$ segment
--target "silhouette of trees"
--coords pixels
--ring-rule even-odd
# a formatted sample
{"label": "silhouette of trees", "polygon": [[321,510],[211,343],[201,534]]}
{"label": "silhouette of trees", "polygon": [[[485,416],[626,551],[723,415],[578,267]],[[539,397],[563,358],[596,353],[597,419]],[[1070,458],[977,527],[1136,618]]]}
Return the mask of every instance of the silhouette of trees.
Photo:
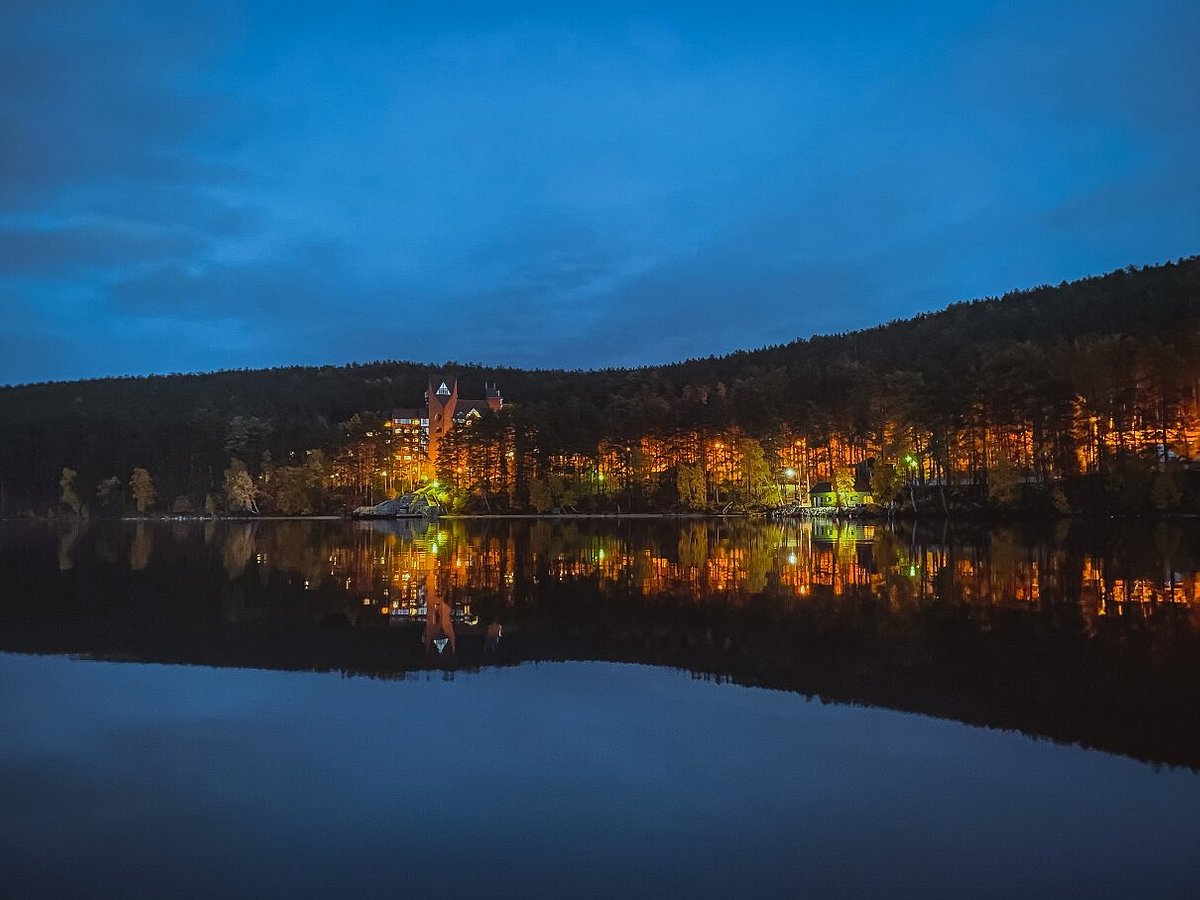
{"label": "silhouette of trees", "polygon": [[[833,479],[846,466],[871,476],[878,498],[917,504],[922,488],[943,497],[969,491],[986,500],[990,486],[1013,476],[1021,486],[1018,502],[1059,489],[1071,500],[1130,510],[1195,506],[1198,492],[1183,469],[1159,480],[1165,466],[1200,455],[1200,257],[948,306],[946,310],[847,334],[814,337],[753,351],[637,369],[533,371],[449,364],[463,384],[498,381],[510,402],[446,436],[433,473],[428,462],[420,478],[437,477],[463,507],[493,512],[532,508],[533,482],[562,479],[552,503],[573,494],[579,508],[724,509],[730,502],[771,503],[784,468],[796,470],[795,486]],[[337,511],[410,489],[418,479],[398,461],[383,411],[420,402],[429,366],[387,360],[364,365],[109,379],[0,388],[0,477],[6,509],[44,509],[64,501],[61,470],[76,470],[75,499],[98,489],[112,474],[147,468],[165,497],[187,496],[196,509],[211,495],[226,495],[229,458],[239,459],[267,508]],[[320,484],[287,469],[307,465],[312,451],[325,454]]]}

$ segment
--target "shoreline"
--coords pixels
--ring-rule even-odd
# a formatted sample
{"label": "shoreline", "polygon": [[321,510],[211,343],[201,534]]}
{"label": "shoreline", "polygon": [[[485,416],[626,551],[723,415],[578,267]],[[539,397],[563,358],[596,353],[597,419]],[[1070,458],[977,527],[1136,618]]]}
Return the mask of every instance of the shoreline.
{"label": "shoreline", "polygon": [[405,517],[355,518],[345,514],[236,516],[184,516],[180,515],[107,517],[91,516],[84,518],[68,516],[2,516],[0,522],[34,522],[61,523],[80,522],[169,523],[251,522],[315,521],[338,522],[376,522],[458,520],[652,520],[726,520],[737,519],[762,522],[825,521],[872,524],[908,522],[968,522],[990,525],[1017,523],[1065,521],[1115,521],[1182,522],[1200,520],[1200,511],[1134,514],[1091,512],[1066,513],[1051,515],[1032,513],[992,514],[968,513],[917,516],[910,514],[889,516],[885,514],[801,514],[779,515],[746,512],[708,513],[701,512],[541,513],[450,513],[426,517]]}

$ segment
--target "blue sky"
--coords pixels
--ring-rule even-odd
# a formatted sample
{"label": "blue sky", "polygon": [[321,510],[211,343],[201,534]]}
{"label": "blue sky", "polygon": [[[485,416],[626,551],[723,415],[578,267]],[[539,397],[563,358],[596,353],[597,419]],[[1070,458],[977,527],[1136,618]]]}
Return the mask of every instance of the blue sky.
{"label": "blue sky", "polygon": [[1200,252],[1200,3],[953,3],[900,12],[890,4],[705,4],[101,3],[6,0],[0,21],[0,382],[395,358],[574,368],[670,361],[861,327],[966,299]]}

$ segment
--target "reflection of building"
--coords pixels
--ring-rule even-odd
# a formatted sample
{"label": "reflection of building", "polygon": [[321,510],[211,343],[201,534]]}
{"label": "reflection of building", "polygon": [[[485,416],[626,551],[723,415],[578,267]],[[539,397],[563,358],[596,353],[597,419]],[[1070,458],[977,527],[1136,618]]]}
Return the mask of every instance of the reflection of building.
{"label": "reflection of building", "polygon": [[485,653],[495,653],[498,647],[502,634],[502,625],[496,621],[487,626],[485,641]]}
{"label": "reflection of building", "polygon": [[393,589],[387,592],[393,599],[385,602],[382,608],[392,625],[424,624],[422,641],[428,659],[452,662],[456,652],[456,625],[477,621],[471,617],[469,604],[447,601],[439,589],[439,572],[436,568],[428,569],[422,577],[413,578],[411,573],[405,572]]}
{"label": "reflection of building", "polygon": [[440,598],[431,598],[428,602],[423,642],[428,657],[436,659],[452,660],[456,651],[455,639],[454,618],[450,605]]}

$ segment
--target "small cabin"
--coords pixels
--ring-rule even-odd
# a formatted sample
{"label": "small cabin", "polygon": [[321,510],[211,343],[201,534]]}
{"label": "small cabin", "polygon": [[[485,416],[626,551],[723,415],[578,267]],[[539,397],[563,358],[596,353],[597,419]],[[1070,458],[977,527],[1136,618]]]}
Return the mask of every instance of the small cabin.
{"label": "small cabin", "polygon": [[853,489],[842,494],[840,503],[836,492],[832,483],[828,481],[818,482],[813,485],[810,492],[810,506],[814,508],[843,509],[851,509],[871,505],[875,502],[868,483],[861,480],[856,482]]}

